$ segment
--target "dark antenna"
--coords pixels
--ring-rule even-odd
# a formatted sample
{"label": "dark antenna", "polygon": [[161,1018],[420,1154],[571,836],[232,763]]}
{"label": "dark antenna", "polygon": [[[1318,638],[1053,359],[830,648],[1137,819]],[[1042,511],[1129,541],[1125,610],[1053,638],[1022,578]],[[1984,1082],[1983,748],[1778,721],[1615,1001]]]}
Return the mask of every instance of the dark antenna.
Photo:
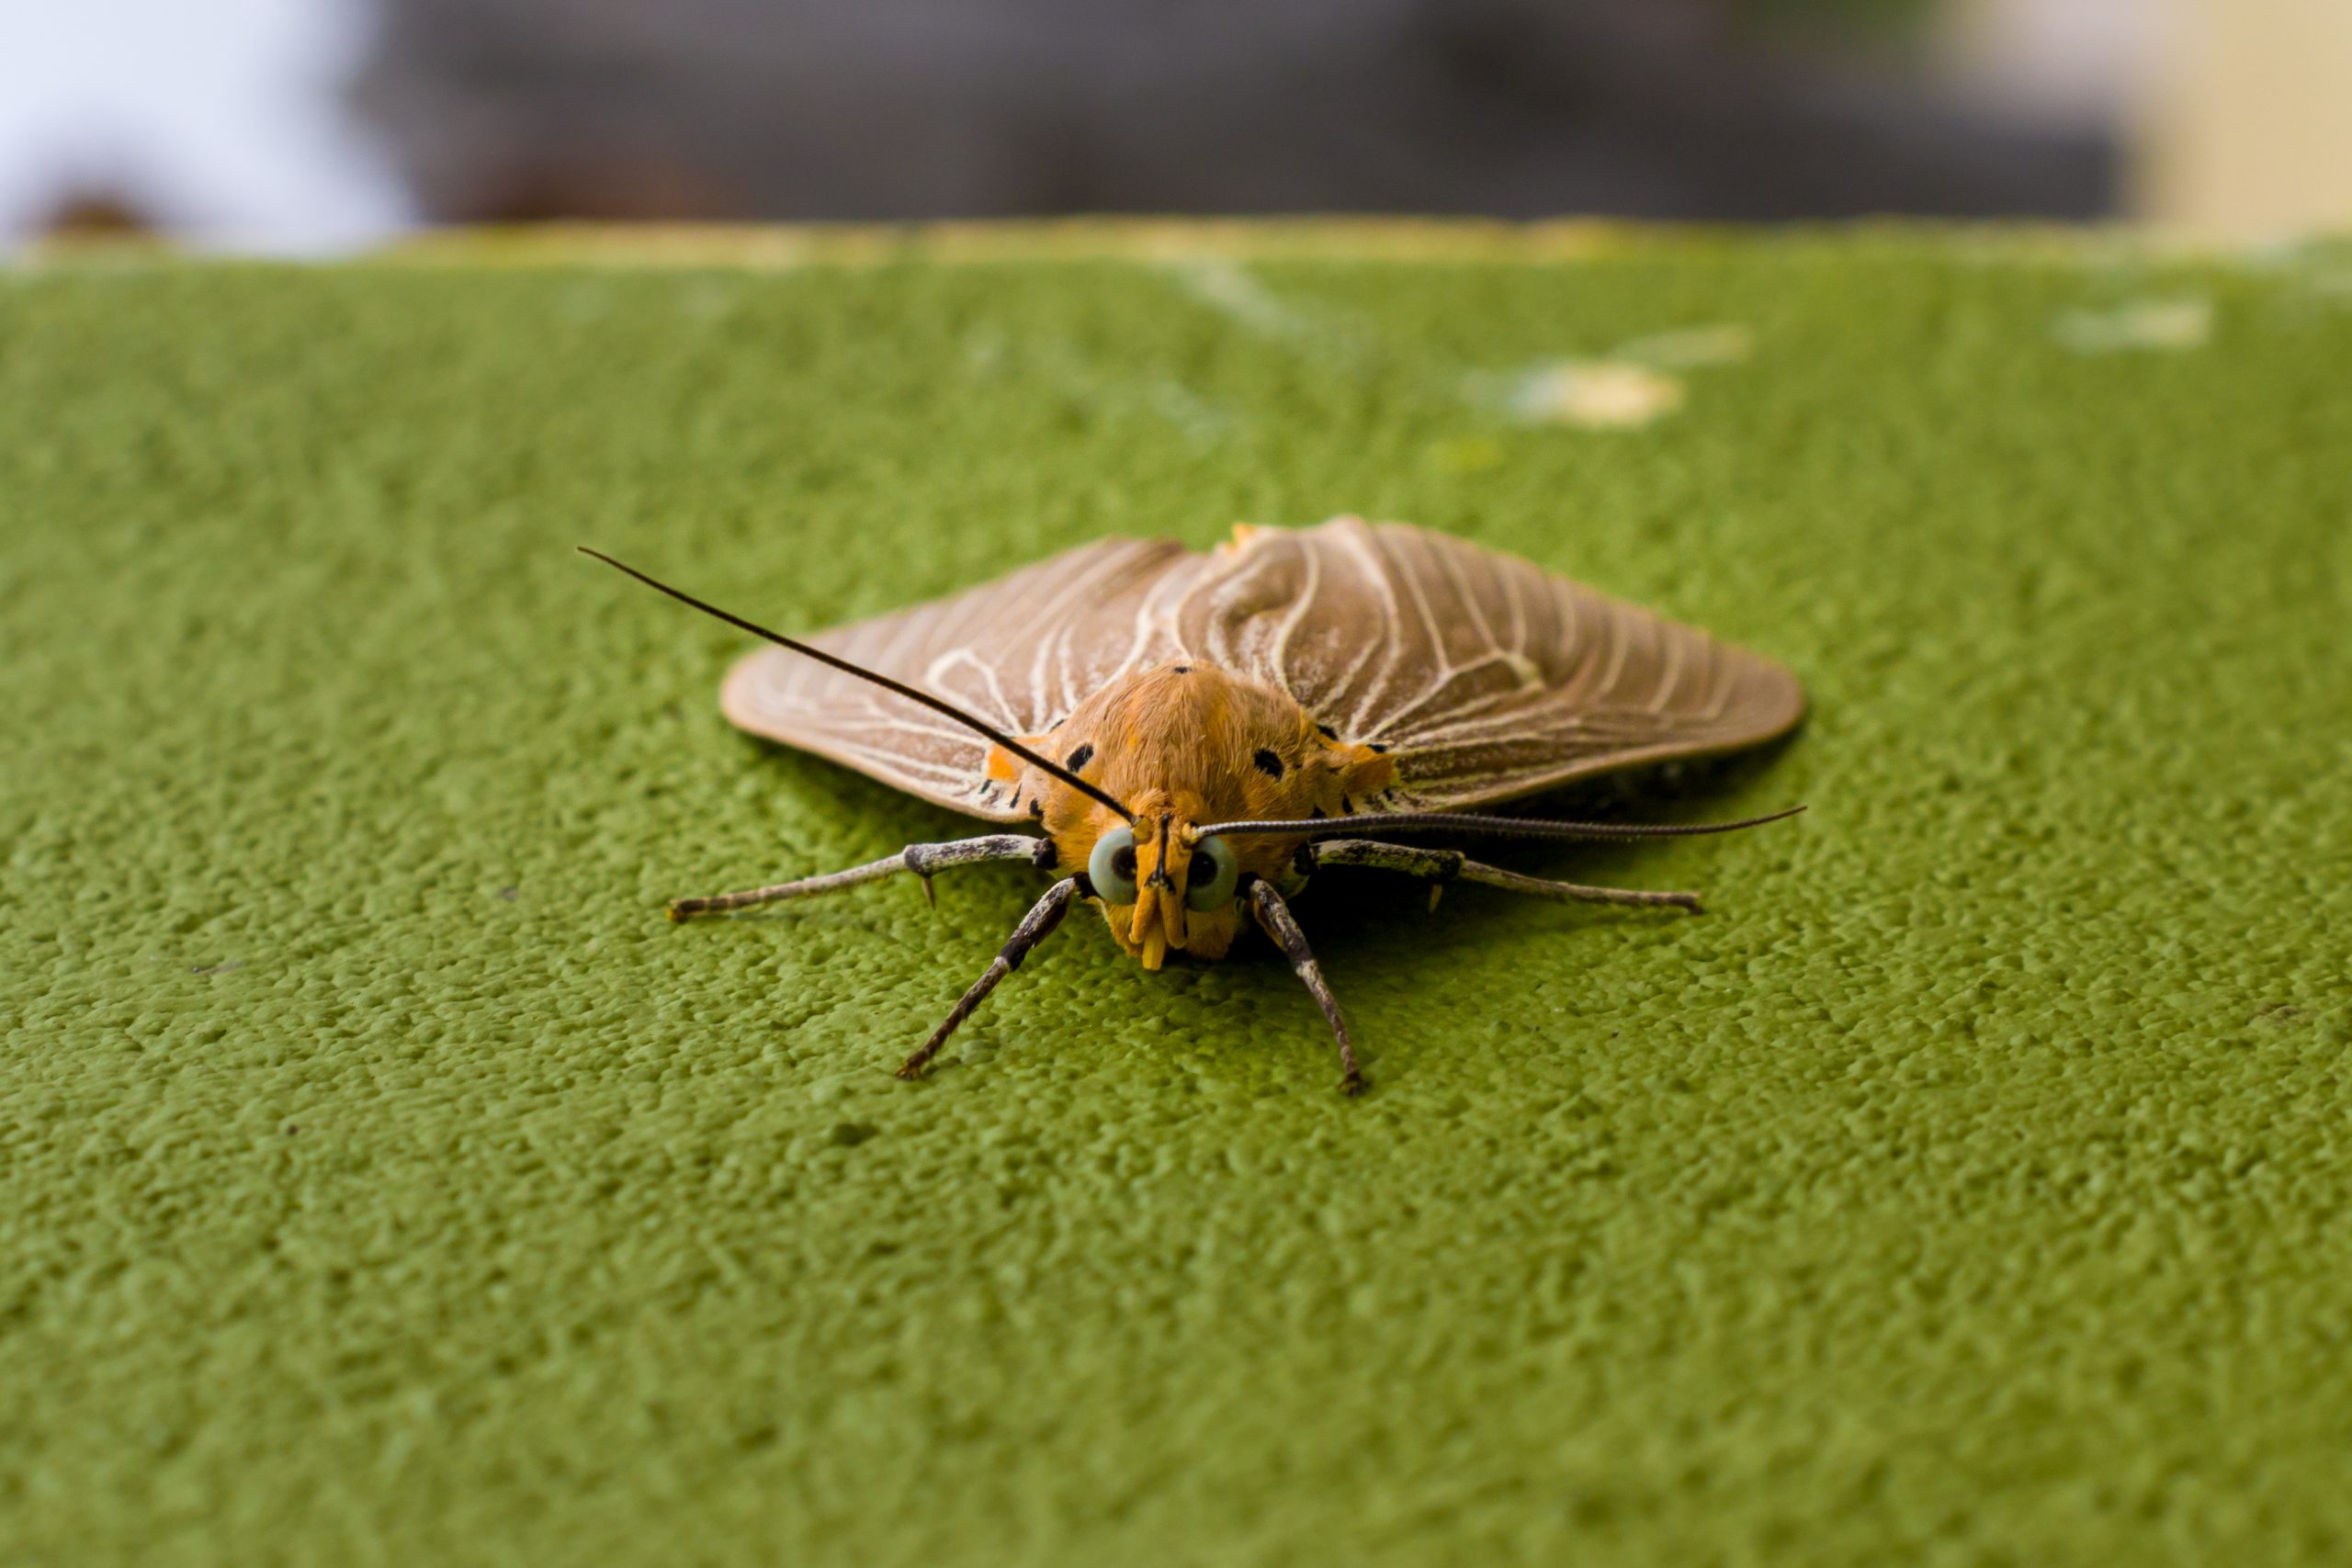
{"label": "dark antenna", "polygon": [[1200,827],[1199,835],[1281,834],[1312,839],[1381,833],[1399,829],[1448,829],[1472,835],[1575,840],[1607,840],[1707,835],[1753,828],[1787,818],[1807,809],[1803,804],[1768,815],[1727,822],[1683,825],[1650,825],[1558,821],[1438,812],[1383,814],[1366,813],[1335,818],[1238,821]]}
{"label": "dark antenna", "polygon": [[579,545],[578,550],[669,596],[741,630],[881,687],[963,725],[1113,810],[1132,826],[1135,815],[1114,797],[994,727],[934,696],[800,641],[789,638],[723,610],[655,579],[594,548]]}

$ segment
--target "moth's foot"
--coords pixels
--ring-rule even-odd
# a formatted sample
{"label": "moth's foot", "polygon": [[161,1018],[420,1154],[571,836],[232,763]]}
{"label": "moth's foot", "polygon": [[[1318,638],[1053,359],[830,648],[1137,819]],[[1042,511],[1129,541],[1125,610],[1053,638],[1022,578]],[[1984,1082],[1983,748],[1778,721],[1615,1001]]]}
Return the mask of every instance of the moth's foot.
{"label": "moth's foot", "polygon": [[679,898],[669,901],[666,907],[667,920],[674,924],[684,924],[699,911],[701,905],[699,899]]}
{"label": "moth's foot", "polygon": [[1340,1081],[1339,1087],[1343,1096],[1352,1099],[1361,1097],[1366,1090],[1368,1084],[1361,1072],[1351,1069]]}
{"label": "moth's foot", "polygon": [[916,1081],[924,1077],[927,1064],[920,1060],[911,1058],[899,1066],[894,1071],[894,1077],[902,1081]]}
{"label": "moth's foot", "polygon": [[1696,914],[1704,912],[1701,896],[1693,892],[1677,892],[1662,895],[1659,903],[1679,908],[1690,913]]}

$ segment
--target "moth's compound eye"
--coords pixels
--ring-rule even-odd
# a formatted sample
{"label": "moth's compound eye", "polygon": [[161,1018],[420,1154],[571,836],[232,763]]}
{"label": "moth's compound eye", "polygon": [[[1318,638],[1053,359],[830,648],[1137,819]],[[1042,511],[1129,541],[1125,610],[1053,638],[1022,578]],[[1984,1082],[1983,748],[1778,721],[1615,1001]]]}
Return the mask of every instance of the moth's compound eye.
{"label": "moth's compound eye", "polygon": [[1231,902],[1236,895],[1240,870],[1238,855],[1221,838],[1211,836],[1200,840],[1194,844],[1188,872],[1187,907],[1195,911],[1207,911]]}
{"label": "moth's compound eye", "polygon": [[1097,894],[1110,904],[1135,903],[1137,892],[1136,882],[1137,864],[1133,831],[1121,826],[1102,834],[1092,850],[1087,874]]}

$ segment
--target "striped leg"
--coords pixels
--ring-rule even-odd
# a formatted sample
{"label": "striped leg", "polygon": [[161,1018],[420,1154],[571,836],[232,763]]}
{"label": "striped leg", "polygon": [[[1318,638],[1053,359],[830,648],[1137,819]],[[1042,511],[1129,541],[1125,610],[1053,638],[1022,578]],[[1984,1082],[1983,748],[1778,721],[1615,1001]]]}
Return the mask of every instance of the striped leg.
{"label": "striped leg", "polygon": [[1430,883],[1430,907],[1434,910],[1444,886],[1456,879],[1483,884],[1522,894],[1556,900],[1648,907],[1674,907],[1698,913],[1702,905],[1696,893],[1610,888],[1532,877],[1470,860],[1458,852],[1357,840],[1335,840],[1311,843],[1306,848],[1312,865],[1353,865],[1393,871],[1421,877]]}
{"label": "striped leg", "polygon": [[1296,974],[1322,1010],[1334,1033],[1343,1068],[1340,1091],[1351,1097],[1361,1095],[1365,1089],[1341,1011],[1284,899],[1272,883],[1257,879],[1250,884],[1249,894],[1258,923],[1283,949]]}
{"label": "striped leg", "polygon": [[1042,867],[1051,866],[1055,852],[1050,839],[1004,833],[947,842],[910,844],[895,855],[846,870],[739,892],[673,900],[668,907],[671,920],[681,922],[699,915],[734,910],[777,901],[818,896],[878,881],[905,871],[920,878],[926,898],[936,904],[930,879],[935,872],[956,866],[987,861],[1025,861]]}
{"label": "striped leg", "polygon": [[1019,967],[1031,950],[1059,925],[1078,888],[1078,878],[1070,877],[1056,883],[1025,915],[1003,948],[920,1048],[897,1069],[897,1077],[907,1080],[921,1077],[930,1060],[1004,977]]}

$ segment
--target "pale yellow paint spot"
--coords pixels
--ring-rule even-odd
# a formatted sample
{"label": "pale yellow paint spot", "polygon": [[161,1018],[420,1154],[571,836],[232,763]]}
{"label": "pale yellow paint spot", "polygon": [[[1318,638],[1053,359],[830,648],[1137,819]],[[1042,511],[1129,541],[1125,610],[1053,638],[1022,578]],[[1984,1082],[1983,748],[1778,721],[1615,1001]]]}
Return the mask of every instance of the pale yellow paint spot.
{"label": "pale yellow paint spot", "polygon": [[1521,419],[1592,429],[1628,429],[1643,427],[1679,409],[1686,400],[1686,387],[1680,378],[1639,364],[1604,360],[1561,363],[1536,370],[1521,379],[1509,404]]}
{"label": "pale yellow paint spot", "polygon": [[2108,310],[2071,311],[2060,317],[2052,327],[2052,335],[2062,346],[2079,354],[2103,354],[2147,350],[2177,352],[2202,347],[2211,335],[2212,311],[2210,301],[2197,298],[2134,300]]}

